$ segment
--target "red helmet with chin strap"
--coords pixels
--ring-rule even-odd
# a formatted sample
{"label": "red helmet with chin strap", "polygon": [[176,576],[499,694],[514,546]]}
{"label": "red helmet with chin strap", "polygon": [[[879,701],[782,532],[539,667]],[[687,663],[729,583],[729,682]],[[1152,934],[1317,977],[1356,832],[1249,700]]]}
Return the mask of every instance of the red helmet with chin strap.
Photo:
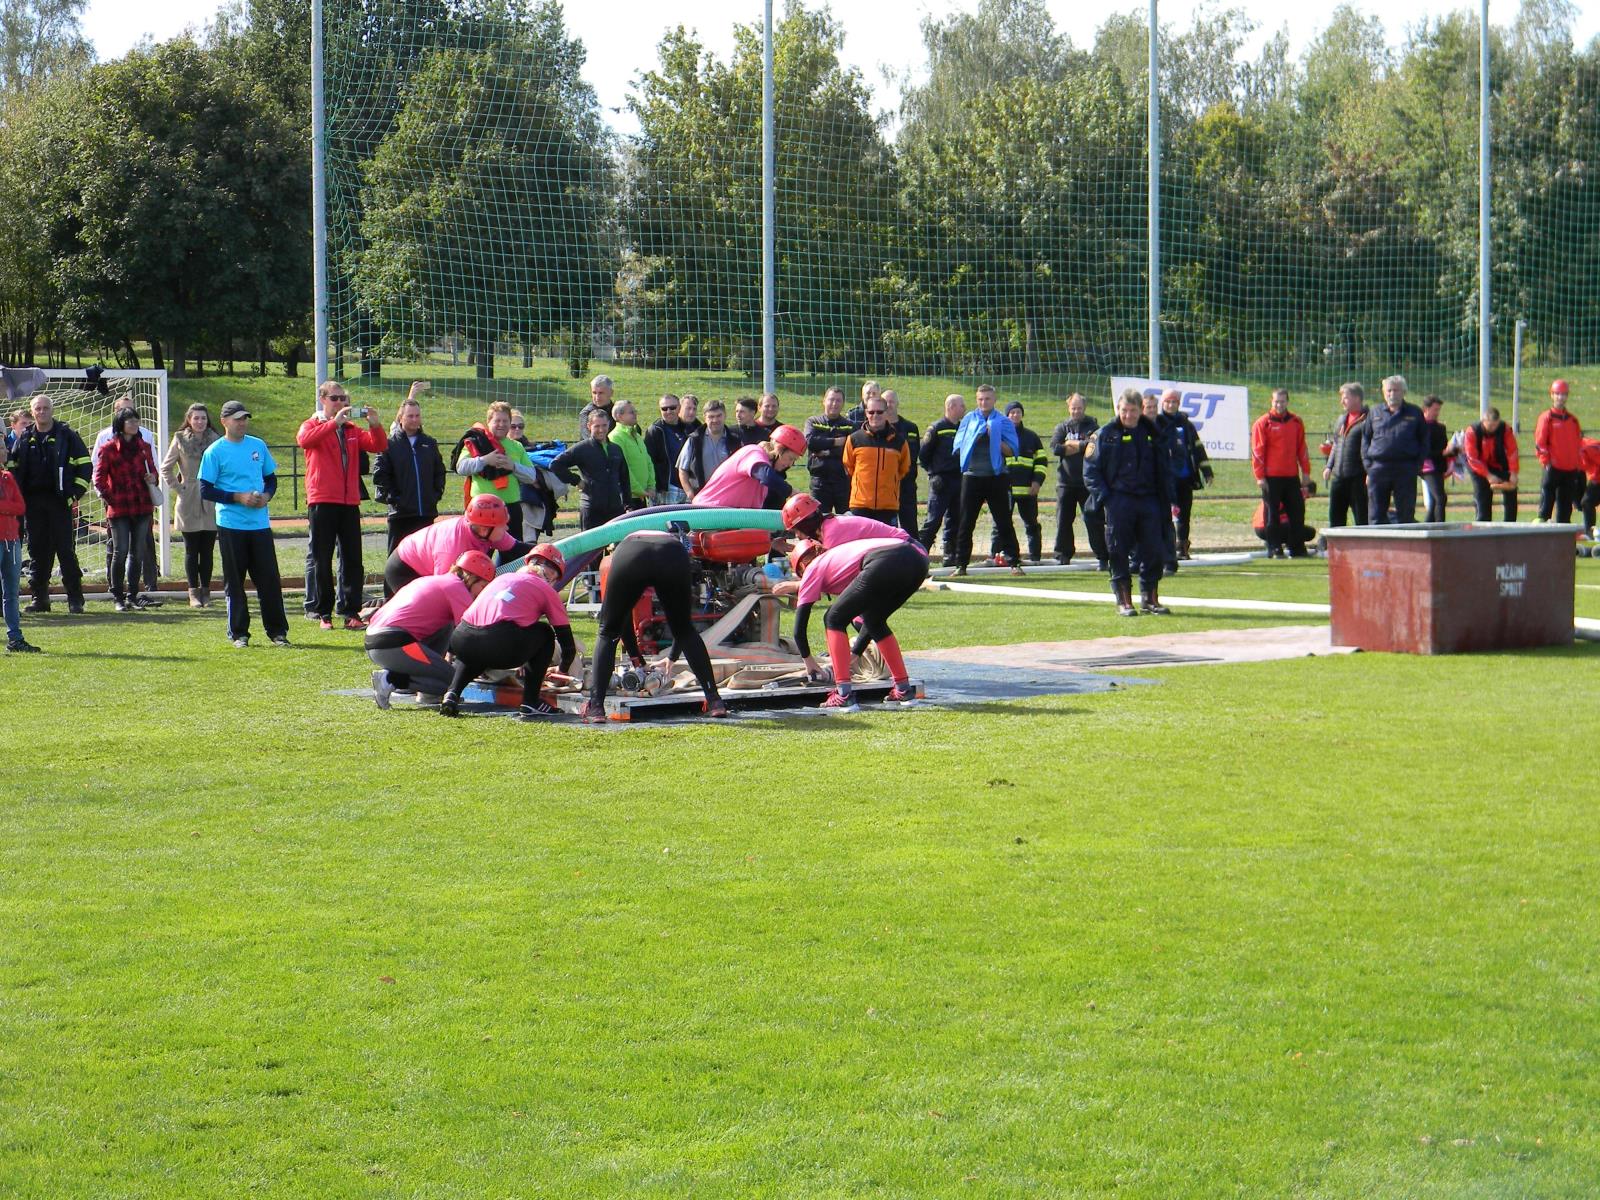
{"label": "red helmet with chin strap", "polygon": [[789,557],[789,564],[792,572],[798,577],[803,576],[808,565],[822,552],[823,548],[820,543],[809,540],[802,540],[794,548]]}
{"label": "red helmet with chin strap", "polygon": [[466,509],[466,516],[469,523],[494,527],[506,527],[509,523],[509,512],[505,503],[500,497],[486,493],[473,496]]}
{"label": "red helmet with chin strap", "polygon": [[487,554],[478,550],[470,550],[461,554],[453,565],[455,569],[461,570],[485,582],[493,581],[496,574],[494,564]]}
{"label": "red helmet with chin strap", "polygon": [[523,569],[528,570],[544,564],[553,567],[559,575],[565,573],[566,563],[563,553],[551,543],[542,543],[532,548],[525,558]]}
{"label": "red helmet with chin strap", "polygon": [[800,431],[789,425],[780,425],[771,433],[770,440],[782,449],[787,450],[797,456],[803,456],[807,450],[806,439]]}
{"label": "red helmet with chin strap", "polygon": [[820,502],[811,494],[804,492],[796,492],[785,501],[781,513],[784,526],[787,530],[795,530],[820,511]]}

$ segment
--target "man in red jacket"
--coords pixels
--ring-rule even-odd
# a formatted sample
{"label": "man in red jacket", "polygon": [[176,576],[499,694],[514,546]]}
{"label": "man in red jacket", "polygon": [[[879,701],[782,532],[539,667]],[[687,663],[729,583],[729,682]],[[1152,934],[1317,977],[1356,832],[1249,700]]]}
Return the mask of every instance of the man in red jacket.
{"label": "man in red jacket", "polygon": [[1502,520],[1513,523],[1517,520],[1519,453],[1515,433],[1502,421],[1498,408],[1490,408],[1482,420],[1468,427],[1462,440],[1472,481],[1477,522],[1489,522],[1492,518],[1492,497],[1497,492],[1502,498]]}
{"label": "man in red jacket", "polygon": [[[360,521],[360,458],[363,450],[375,455],[387,450],[387,430],[372,409],[351,410],[349,395],[341,384],[330,379],[318,387],[318,411],[298,430],[297,443],[305,455],[311,555],[315,579],[307,581],[308,590],[313,586],[317,604],[314,614],[323,629],[333,629],[334,592],[333,551],[337,544],[340,560],[337,610],[344,618],[345,629],[360,630],[366,628],[360,617],[363,577]],[[354,423],[358,415],[366,419],[367,427],[364,431]]]}
{"label": "man in red jacket", "polygon": [[1577,418],[1567,411],[1568,382],[1559,378],[1550,386],[1551,407],[1538,417],[1535,433],[1535,447],[1543,471],[1538,519],[1546,522],[1554,515],[1559,523],[1570,522],[1574,505],[1584,486],[1584,474],[1581,462],[1582,430]]}
{"label": "man in red jacket", "polygon": [[1288,555],[1302,558],[1306,555],[1305,542],[1295,537],[1283,538],[1282,528],[1298,531],[1304,524],[1304,499],[1310,484],[1310,466],[1304,426],[1300,418],[1289,411],[1288,390],[1280,388],[1273,391],[1270,410],[1253,425],[1251,441],[1253,470],[1265,505],[1265,531],[1269,557],[1283,557],[1286,539]]}

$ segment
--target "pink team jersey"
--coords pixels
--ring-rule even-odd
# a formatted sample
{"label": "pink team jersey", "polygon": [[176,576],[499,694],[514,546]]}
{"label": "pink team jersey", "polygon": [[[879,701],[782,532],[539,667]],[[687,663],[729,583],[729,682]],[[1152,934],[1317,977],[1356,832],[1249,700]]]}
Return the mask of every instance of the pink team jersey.
{"label": "pink team jersey", "polygon": [[425,640],[446,626],[458,624],[473,599],[467,586],[452,574],[446,573],[438,575],[425,575],[405,585],[374,614],[369,624],[369,630],[392,628],[403,630],[419,641]]}
{"label": "pink team jersey", "polygon": [[499,577],[488,585],[469,606],[461,618],[463,623],[484,627],[507,621],[523,627],[530,627],[542,618],[547,618],[552,626],[565,626],[571,623],[558,593],[542,578],[532,572],[519,570]]}
{"label": "pink team jersey", "polygon": [[752,476],[761,465],[771,466],[771,460],[762,445],[756,444],[739,449],[719,466],[706,484],[695,496],[692,503],[697,506],[761,509],[765,502],[767,489],[765,485]]}
{"label": "pink team jersey", "polygon": [[865,539],[892,539],[912,544],[922,549],[921,544],[906,531],[873,519],[852,514],[828,516],[821,523],[820,542],[826,551],[848,543]]}
{"label": "pink team jersey", "polygon": [[904,542],[894,538],[868,538],[846,543],[837,548],[828,550],[813,560],[806,570],[796,597],[796,605],[814,604],[824,594],[834,597],[838,596],[859,576],[864,558],[876,550],[899,547]]}
{"label": "pink team jersey", "polygon": [[518,543],[503,528],[498,538],[486,541],[474,535],[465,516],[439,521],[406,537],[395,551],[406,565],[424,576],[448,573],[462,553],[472,550],[488,553],[494,550],[509,550]]}

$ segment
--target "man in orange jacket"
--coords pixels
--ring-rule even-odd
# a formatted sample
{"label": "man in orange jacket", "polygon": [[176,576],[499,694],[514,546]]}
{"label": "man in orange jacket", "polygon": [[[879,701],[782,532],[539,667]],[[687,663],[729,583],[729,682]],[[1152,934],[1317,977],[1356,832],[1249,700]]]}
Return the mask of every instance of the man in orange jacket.
{"label": "man in orange jacket", "polygon": [[1567,410],[1569,385],[1564,379],[1558,379],[1550,386],[1551,407],[1538,417],[1535,432],[1535,445],[1538,458],[1543,468],[1538,520],[1549,521],[1553,515],[1560,524],[1570,521],[1574,504],[1584,487],[1584,474],[1581,462],[1582,431],[1578,419]]}
{"label": "man in orange jacket", "polygon": [[1287,540],[1287,553],[1293,557],[1305,557],[1305,542],[1295,537],[1283,538],[1282,531],[1286,519],[1288,529],[1298,531],[1304,524],[1304,499],[1310,484],[1310,465],[1303,421],[1289,410],[1289,396],[1286,388],[1273,391],[1270,410],[1253,425],[1251,441],[1253,470],[1265,505],[1265,531],[1269,557],[1283,557]]}
{"label": "man in orange jacket", "polygon": [[911,453],[906,441],[887,419],[887,404],[875,388],[863,398],[864,424],[846,438],[843,454],[844,468],[850,479],[849,511],[897,527],[901,481],[910,469]]}
{"label": "man in orange jacket", "polygon": [[[314,582],[316,609],[308,614],[319,620],[322,629],[332,629],[335,594],[333,554],[337,545],[340,561],[337,610],[344,618],[345,629],[364,630],[359,614],[362,604],[363,573],[360,523],[361,481],[360,459],[363,450],[375,455],[387,450],[388,432],[373,410],[364,408],[357,414],[350,406],[350,397],[339,381],[327,380],[318,387],[318,411],[301,426],[296,439],[305,456],[311,558],[315,579],[307,581],[308,593]],[[358,415],[365,418],[368,426],[364,431],[354,423]]]}

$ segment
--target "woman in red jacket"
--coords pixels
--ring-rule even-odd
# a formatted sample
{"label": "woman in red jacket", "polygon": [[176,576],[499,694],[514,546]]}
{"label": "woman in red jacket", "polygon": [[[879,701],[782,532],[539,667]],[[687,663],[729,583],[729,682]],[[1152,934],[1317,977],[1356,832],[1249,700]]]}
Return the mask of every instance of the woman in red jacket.
{"label": "woman in red jacket", "polygon": [[150,486],[159,481],[151,448],[140,434],[138,415],[133,409],[120,409],[112,419],[113,438],[101,448],[93,478],[93,486],[104,502],[111,529],[112,549],[110,568],[110,586],[117,612],[147,607],[137,594],[138,582],[154,572],[153,564],[146,562],[153,507]]}
{"label": "woman in red jacket", "polygon": [[[1266,509],[1266,539],[1269,557],[1283,555],[1280,533],[1286,517],[1288,529],[1297,529],[1304,524],[1304,497],[1310,483],[1310,466],[1303,421],[1289,410],[1288,390],[1280,388],[1273,391],[1270,411],[1258,419],[1251,430],[1252,466]],[[1304,544],[1291,537],[1287,549],[1291,557],[1303,557],[1306,552]]]}

